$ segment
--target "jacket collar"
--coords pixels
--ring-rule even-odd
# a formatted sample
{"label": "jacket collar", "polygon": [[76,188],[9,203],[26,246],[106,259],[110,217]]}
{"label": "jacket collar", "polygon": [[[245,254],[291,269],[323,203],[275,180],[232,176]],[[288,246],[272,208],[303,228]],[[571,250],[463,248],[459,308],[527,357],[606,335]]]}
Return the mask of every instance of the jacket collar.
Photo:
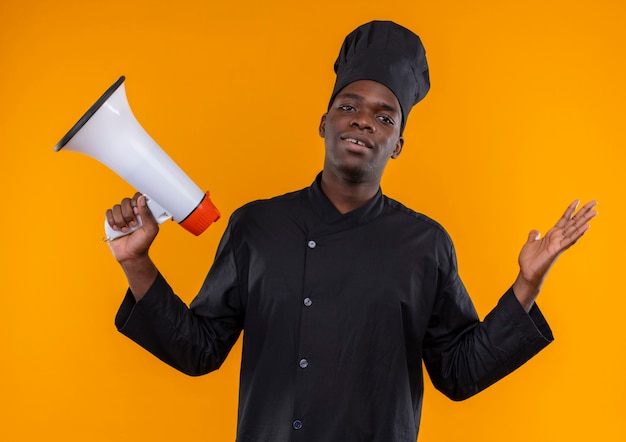
{"label": "jacket collar", "polygon": [[323,192],[321,186],[321,171],[308,190],[308,199],[314,211],[321,219],[324,223],[329,224],[345,223],[350,224],[362,224],[368,222],[381,214],[384,208],[384,197],[380,187],[373,199],[364,205],[352,211],[342,215],[334,206]]}

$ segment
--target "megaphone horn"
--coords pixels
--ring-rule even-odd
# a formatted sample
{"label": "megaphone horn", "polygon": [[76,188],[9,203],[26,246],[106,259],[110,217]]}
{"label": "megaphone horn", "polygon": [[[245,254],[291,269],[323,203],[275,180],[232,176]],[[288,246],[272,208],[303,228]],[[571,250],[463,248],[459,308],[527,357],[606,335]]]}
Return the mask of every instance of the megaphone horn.
{"label": "megaphone horn", "polygon": [[[85,154],[101,162],[110,168],[136,189],[147,197],[149,208],[159,223],[172,218],[191,233],[198,235],[205,231],[211,224],[219,219],[220,214],[209,198],[209,192],[203,192],[155,142],[140,125],[134,116],[127,101],[124,84],[125,77],[121,76],[91,107],[70,130],[55,147],[54,151],[69,150]],[[140,227],[140,225],[126,233],[114,231],[105,220],[105,231],[107,239],[111,240],[130,233]]]}

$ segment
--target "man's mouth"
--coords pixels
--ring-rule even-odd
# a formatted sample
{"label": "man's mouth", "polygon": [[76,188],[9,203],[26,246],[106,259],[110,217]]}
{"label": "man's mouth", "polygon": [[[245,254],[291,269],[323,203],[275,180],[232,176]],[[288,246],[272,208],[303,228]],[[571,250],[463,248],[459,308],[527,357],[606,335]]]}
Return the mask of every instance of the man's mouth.
{"label": "man's mouth", "polygon": [[351,137],[345,137],[347,138],[343,138],[343,140],[360,146],[367,147],[368,147],[364,142]]}

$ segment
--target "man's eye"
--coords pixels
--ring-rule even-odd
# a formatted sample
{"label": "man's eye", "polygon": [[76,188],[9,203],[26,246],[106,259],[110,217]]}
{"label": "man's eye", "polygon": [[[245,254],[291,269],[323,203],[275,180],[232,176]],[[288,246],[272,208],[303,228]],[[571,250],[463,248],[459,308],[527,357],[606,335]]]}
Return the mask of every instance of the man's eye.
{"label": "man's eye", "polygon": [[341,105],[338,107],[342,110],[347,111],[353,111],[355,108],[351,105]]}
{"label": "man's eye", "polygon": [[395,125],[395,121],[388,117],[383,115],[382,115],[378,117],[380,121],[381,121],[386,124],[393,125]]}

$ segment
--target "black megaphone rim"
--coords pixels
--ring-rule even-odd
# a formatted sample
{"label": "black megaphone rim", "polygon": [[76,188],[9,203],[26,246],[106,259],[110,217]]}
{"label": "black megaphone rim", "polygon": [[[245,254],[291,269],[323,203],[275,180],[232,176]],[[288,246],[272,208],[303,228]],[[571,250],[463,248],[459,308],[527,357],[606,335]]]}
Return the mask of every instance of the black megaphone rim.
{"label": "black megaphone rim", "polygon": [[54,151],[57,152],[63,148],[102,106],[118,88],[122,85],[125,80],[125,76],[121,76],[113,85],[109,87],[106,91],[89,109],[67,133],[57,144],[54,148]]}

